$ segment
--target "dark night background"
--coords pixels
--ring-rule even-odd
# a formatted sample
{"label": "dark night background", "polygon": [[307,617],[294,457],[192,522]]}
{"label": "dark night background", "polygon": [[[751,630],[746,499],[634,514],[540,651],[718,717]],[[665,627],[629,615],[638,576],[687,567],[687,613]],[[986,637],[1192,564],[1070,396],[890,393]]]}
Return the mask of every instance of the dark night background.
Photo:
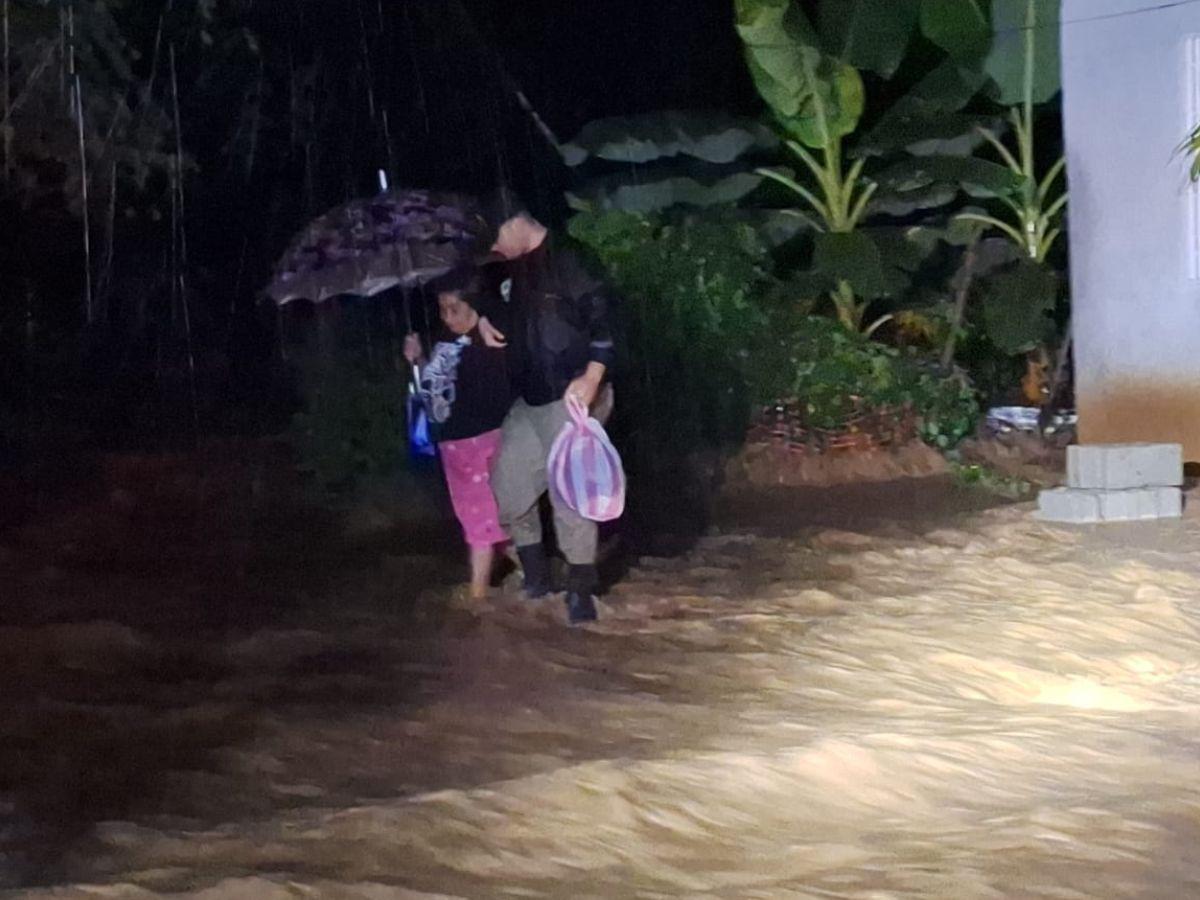
{"label": "dark night background", "polygon": [[[271,367],[281,322],[258,295],[289,238],[308,220],[340,202],[375,190],[377,169],[388,169],[393,185],[487,192],[506,181],[550,222],[561,223],[570,175],[515,99],[519,89],[563,142],[595,118],[673,108],[708,108],[754,113],[760,106],[744,66],[727,0],[499,3],[489,0],[232,0],[213,4],[205,21],[191,4],[135,2],[114,5],[132,59],[133,81],[120,87],[131,97],[148,88],[168,115],[172,102],[165,52],[154,53],[158,24],[178,51],[182,149],[189,160],[179,232],[200,388],[194,404],[186,384],[180,302],[172,295],[169,186],[161,173],[139,190],[117,189],[125,214],[114,217],[111,266],[98,286],[96,322],[84,329],[80,226],[57,187],[75,171],[68,145],[59,158],[37,162],[37,201],[7,193],[0,222],[0,336],[6,361],[0,373],[7,418],[6,458],[38,456],[29,414],[51,413],[78,426],[75,436],[47,438],[56,448],[72,441],[115,448],[173,444],[199,431],[270,432],[285,420],[288,402]],[[104,200],[92,200],[93,273],[106,253]],[[171,151],[175,135],[167,123],[159,150]],[[95,180],[107,164],[93,163]]]}
{"label": "dark night background", "polygon": [[[754,112],[759,106],[732,25],[732,10],[724,0],[672,1],[650,4],[619,0],[573,4],[546,0],[510,4],[486,0],[394,0],[381,5],[365,0],[361,6],[368,30],[377,29],[371,60],[378,103],[389,110],[397,178],[403,183],[486,190],[502,175],[543,204],[556,205],[566,175],[517,103],[513,91],[521,89],[560,140],[568,140],[587,122],[597,118],[673,108],[702,107]],[[362,24],[353,3],[310,3],[290,22],[267,16],[262,27],[264,44],[285,45],[300,58],[339,59],[349,128],[339,130],[346,156],[359,160],[359,189],[375,184],[370,149],[377,151],[379,168],[387,164],[378,124],[368,121],[361,47]]]}

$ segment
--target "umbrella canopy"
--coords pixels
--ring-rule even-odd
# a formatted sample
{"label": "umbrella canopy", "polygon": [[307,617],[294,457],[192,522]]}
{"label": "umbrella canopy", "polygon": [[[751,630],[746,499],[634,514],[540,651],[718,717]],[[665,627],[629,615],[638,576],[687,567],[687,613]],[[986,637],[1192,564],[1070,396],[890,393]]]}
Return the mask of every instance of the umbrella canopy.
{"label": "umbrella canopy", "polygon": [[266,293],[280,306],[298,298],[319,302],[343,293],[369,297],[394,287],[408,288],[424,284],[472,258],[486,246],[488,229],[476,201],[463,195],[414,190],[392,190],[370,198],[358,199],[335,209],[311,223],[294,240],[277,267]]}

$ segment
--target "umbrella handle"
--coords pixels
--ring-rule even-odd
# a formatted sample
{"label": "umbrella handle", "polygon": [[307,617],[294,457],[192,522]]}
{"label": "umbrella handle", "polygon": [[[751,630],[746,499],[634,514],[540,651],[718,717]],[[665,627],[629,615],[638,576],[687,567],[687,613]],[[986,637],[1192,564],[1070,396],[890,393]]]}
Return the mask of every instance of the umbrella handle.
{"label": "umbrella handle", "polygon": [[401,288],[401,294],[405,320],[406,334],[413,333],[413,323],[411,309],[411,300],[409,288]]}
{"label": "umbrella handle", "polygon": [[[409,289],[402,287],[401,292],[405,323],[405,339],[408,335],[413,333],[413,324],[411,310],[411,301]],[[410,365],[410,386],[415,390],[419,390],[419,367],[414,363]]]}

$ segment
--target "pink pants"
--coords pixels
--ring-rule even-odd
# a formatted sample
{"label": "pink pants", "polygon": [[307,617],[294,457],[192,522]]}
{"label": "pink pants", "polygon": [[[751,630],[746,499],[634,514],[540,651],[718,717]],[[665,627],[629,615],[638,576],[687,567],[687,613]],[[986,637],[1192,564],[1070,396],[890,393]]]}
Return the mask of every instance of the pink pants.
{"label": "pink pants", "polygon": [[498,429],[471,438],[441,442],[439,446],[443,467],[455,513],[463,529],[466,541],[472,548],[482,548],[507,541],[507,536],[500,527],[497,503],[491,487],[491,471],[500,449],[502,431]]}

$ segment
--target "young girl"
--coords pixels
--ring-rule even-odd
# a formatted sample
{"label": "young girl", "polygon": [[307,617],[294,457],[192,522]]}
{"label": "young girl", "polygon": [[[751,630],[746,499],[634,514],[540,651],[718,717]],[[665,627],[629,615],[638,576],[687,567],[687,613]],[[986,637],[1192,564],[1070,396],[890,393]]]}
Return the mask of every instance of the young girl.
{"label": "young girl", "polygon": [[484,599],[489,587],[496,544],[508,540],[500,526],[496,501],[491,488],[491,470],[500,449],[500,427],[512,403],[504,350],[486,347],[478,332],[479,316],[475,308],[483,288],[483,281],[473,269],[452,272],[436,283],[440,319],[445,327],[434,345],[430,358],[426,362],[418,335],[408,334],[403,352],[411,364],[420,365],[419,394],[428,414],[433,438],[437,442],[452,503],[470,549],[471,599]]}

